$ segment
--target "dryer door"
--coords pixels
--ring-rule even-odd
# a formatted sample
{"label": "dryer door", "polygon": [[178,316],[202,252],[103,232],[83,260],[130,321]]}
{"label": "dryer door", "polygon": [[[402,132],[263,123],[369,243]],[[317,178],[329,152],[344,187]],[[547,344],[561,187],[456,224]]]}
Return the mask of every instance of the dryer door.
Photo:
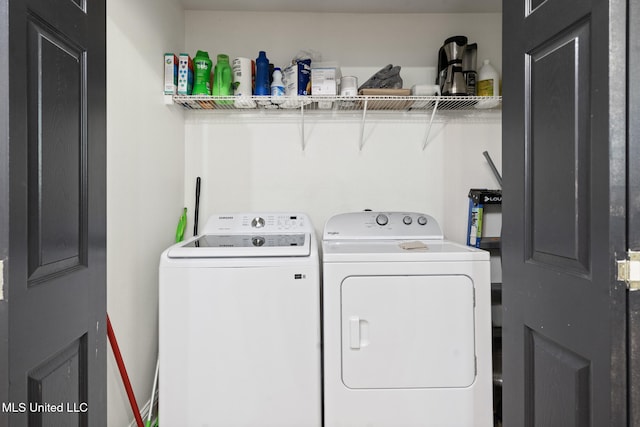
{"label": "dryer door", "polygon": [[422,275],[418,276],[350,276],[344,280],[341,287],[342,359],[342,380],[347,387],[355,389],[426,388],[451,388],[468,387],[474,382],[476,374],[474,340],[474,286],[470,277],[463,275]]}

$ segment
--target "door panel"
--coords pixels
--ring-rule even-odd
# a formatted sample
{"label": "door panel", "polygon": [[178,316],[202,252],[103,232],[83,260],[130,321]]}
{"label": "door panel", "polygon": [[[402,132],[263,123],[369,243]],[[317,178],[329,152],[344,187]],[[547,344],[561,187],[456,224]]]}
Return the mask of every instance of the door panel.
{"label": "door panel", "polygon": [[[0,0],[0,13],[6,21],[7,49],[0,50],[0,62],[9,62],[7,86],[9,103],[1,105],[0,114],[9,124],[7,134],[0,134],[0,146],[8,152],[8,169],[0,168],[0,181],[9,185],[1,188],[2,198],[10,201],[5,222],[0,224],[0,254],[5,254],[3,291],[0,295],[0,320],[9,325],[0,332],[0,339],[8,344],[1,346],[0,377],[9,379],[5,402],[27,405],[25,411],[7,411],[0,413],[0,425],[34,425],[94,426],[106,425],[106,344],[105,173],[106,123],[105,110],[106,8],[104,0],[90,2],[66,0]],[[47,405],[62,405],[59,410],[45,410]]]}
{"label": "door panel", "polygon": [[474,298],[474,286],[470,277],[461,275],[441,276],[357,276],[347,277],[341,285],[342,359],[342,379],[346,387],[360,389],[419,388],[453,388],[468,387],[475,381]]}
{"label": "door panel", "polygon": [[86,174],[87,133],[86,128],[86,91],[83,87],[83,79],[86,73],[86,58],[82,48],[34,16],[29,16],[28,58],[29,68],[29,106],[28,113],[29,145],[28,182],[29,204],[29,284],[44,281],[48,276],[62,274],[66,271],[86,264],[87,217]]}
{"label": "door panel", "polygon": [[503,1],[503,170],[504,174],[503,203],[503,421],[506,426],[617,426],[626,424],[626,289],[615,277],[615,257],[626,250],[625,204],[625,154],[625,1],[548,0],[539,2]]}
{"label": "door panel", "polygon": [[525,381],[527,388],[527,426],[537,425],[548,426],[579,427],[589,426],[589,408],[590,362],[559,344],[551,341],[535,331],[527,329],[525,357],[527,367]]}
{"label": "door panel", "polygon": [[561,35],[548,40],[532,49],[525,59],[528,84],[525,89],[529,94],[529,106],[531,113],[524,123],[528,131],[526,138],[528,155],[525,167],[528,171],[526,185],[529,190],[525,193],[526,227],[528,261],[563,270],[572,270],[579,274],[589,275],[589,196],[590,192],[589,141],[588,131],[590,123],[588,112],[589,81],[587,71],[589,67],[589,21],[579,23]]}
{"label": "door panel", "polygon": [[[44,362],[29,373],[28,382],[28,400],[30,404],[28,419],[30,425],[38,426],[43,425],[62,425],[66,427],[81,426],[87,425],[88,395],[87,396],[86,334],[58,354]],[[47,410],[47,404],[54,404],[63,411],[51,412]],[[77,405],[71,402],[86,402]]]}

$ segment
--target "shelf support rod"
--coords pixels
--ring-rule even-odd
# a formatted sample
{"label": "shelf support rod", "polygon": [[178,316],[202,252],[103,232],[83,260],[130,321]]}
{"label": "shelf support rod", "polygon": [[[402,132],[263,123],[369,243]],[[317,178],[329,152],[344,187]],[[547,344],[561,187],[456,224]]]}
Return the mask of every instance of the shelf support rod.
{"label": "shelf support rod", "polygon": [[301,139],[302,151],[305,151],[306,147],[305,143],[305,139],[304,112],[304,102],[300,100],[301,116]]}
{"label": "shelf support rod", "polygon": [[363,151],[362,150],[364,143],[364,131],[366,119],[368,100],[369,99],[365,97],[364,101],[363,112],[361,121],[360,134],[359,151]]}
{"label": "shelf support rod", "polygon": [[434,118],[437,111],[440,98],[439,95],[436,99],[434,107],[431,116],[422,148],[423,152],[425,150],[427,145],[428,145],[429,139]]}

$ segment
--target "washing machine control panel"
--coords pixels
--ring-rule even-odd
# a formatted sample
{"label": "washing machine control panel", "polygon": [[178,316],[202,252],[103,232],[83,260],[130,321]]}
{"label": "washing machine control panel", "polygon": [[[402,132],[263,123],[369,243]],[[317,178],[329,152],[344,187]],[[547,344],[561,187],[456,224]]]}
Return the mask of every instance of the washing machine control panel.
{"label": "washing machine control panel", "polygon": [[436,220],[429,215],[415,212],[379,212],[363,211],[336,215],[330,218],[325,225],[323,240],[375,239],[417,239],[424,240],[443,239],[443,234]]}
{"label": "washing machine control panel", "polygon": [[253,233],[258,232],[263,233],[276,232],[280,233],[285,232],[308,232],[312,231],[311,223],[307,215],[300,213],[245,213],[237,214],[218,214],[210,216],[200,234],[214,234]]}

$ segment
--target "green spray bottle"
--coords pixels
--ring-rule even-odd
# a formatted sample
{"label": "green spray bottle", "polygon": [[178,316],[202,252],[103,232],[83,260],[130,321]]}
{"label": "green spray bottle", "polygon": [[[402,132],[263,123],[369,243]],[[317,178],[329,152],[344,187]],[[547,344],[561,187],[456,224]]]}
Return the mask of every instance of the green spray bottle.
{"label": "green spray bottle", "polygon": [[198,50],[196,55],[193,60],[195,72],[194,73],[194,82],[192,94],[195,95],[211,95],[210,76],[211,76],[212,62],[207,51],[202,51]]}

